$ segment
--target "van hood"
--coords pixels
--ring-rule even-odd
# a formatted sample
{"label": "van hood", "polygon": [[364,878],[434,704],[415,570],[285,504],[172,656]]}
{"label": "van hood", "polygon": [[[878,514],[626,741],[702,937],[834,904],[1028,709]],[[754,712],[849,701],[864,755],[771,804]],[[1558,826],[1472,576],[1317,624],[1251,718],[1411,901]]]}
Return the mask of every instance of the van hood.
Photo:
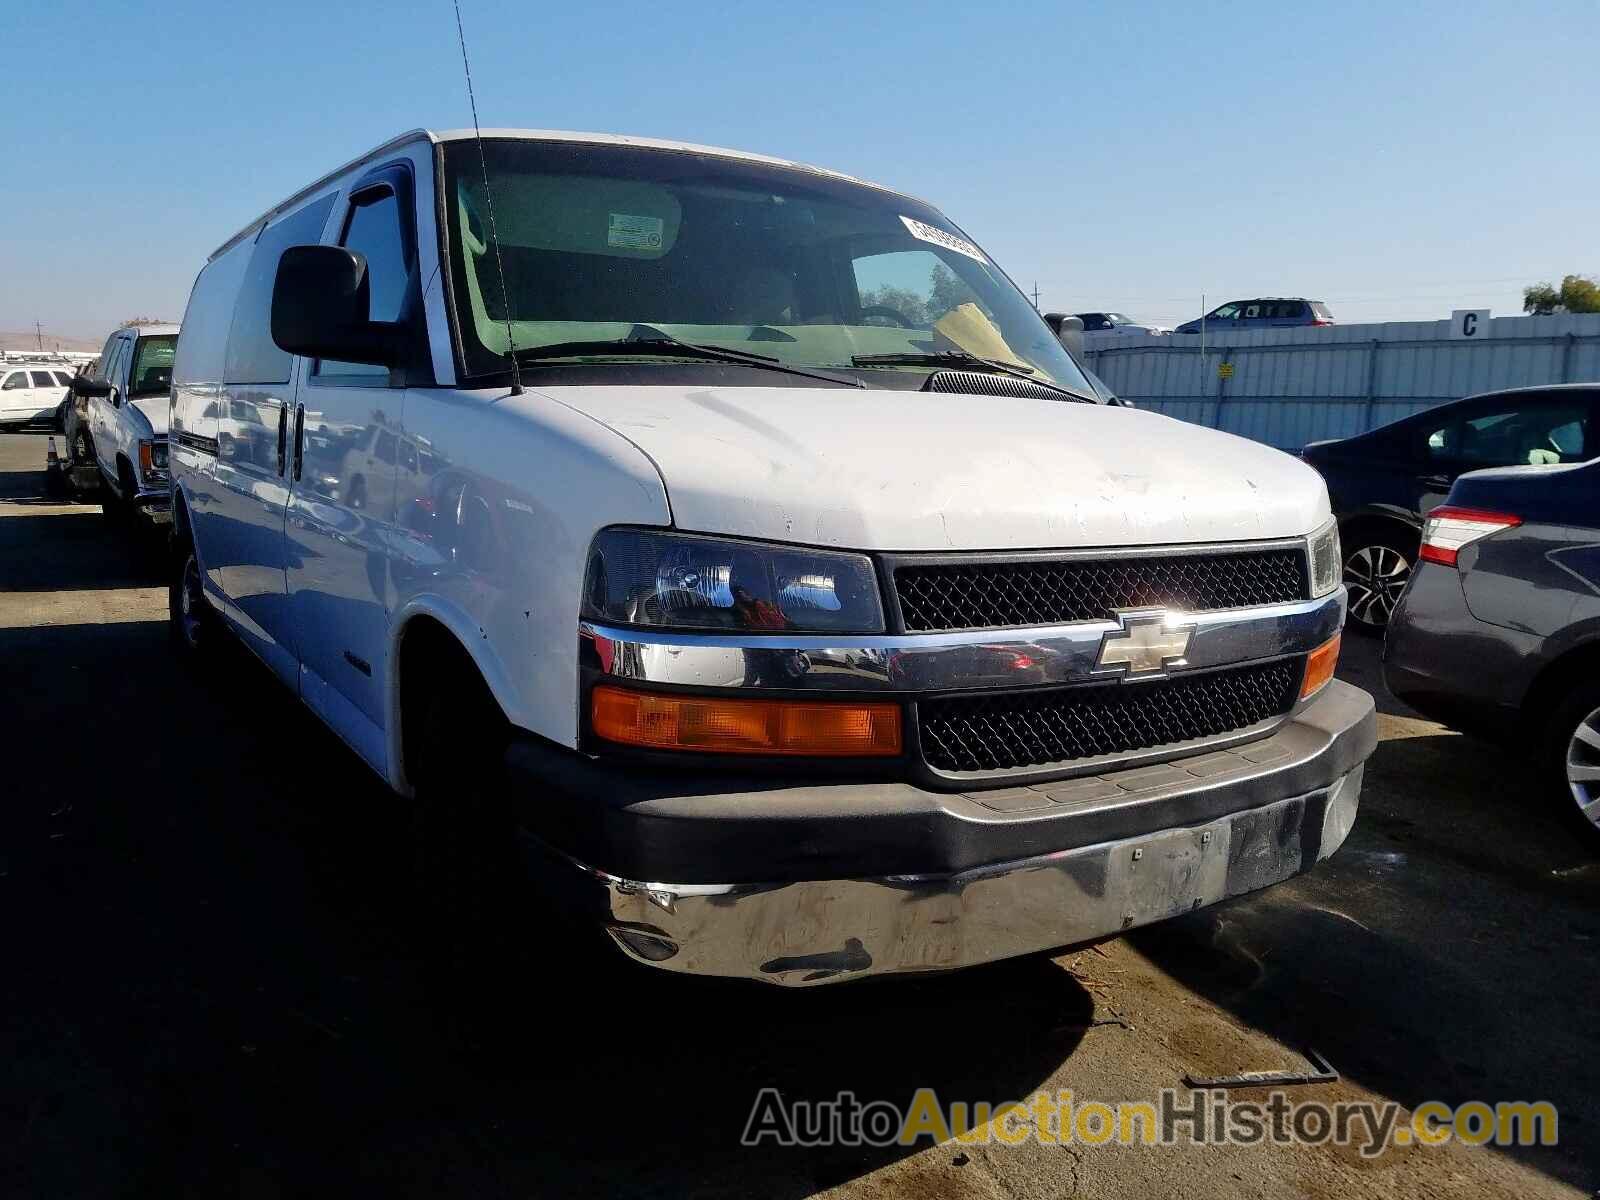
{"label": "van hood", "polygon": [[170,406],[169,395],[163,394],[159,396],[154,396],[129,400],[128,405],[139,413],[148,424],[153,436],[162,437],[167,435]]}
{"label": "van hood", "polygon": [[1329,518],[1327,492],[1319,474],[1288,454],[1237,437],[1139,410],[1049,400],[880,390],[602,386],[544,388],[540,394],[588,415],[629,440],[653,461],[662,475],[676,526],[686,530],[867,550],[928,551],[1114,546],[1262,539],[1305,535]]}

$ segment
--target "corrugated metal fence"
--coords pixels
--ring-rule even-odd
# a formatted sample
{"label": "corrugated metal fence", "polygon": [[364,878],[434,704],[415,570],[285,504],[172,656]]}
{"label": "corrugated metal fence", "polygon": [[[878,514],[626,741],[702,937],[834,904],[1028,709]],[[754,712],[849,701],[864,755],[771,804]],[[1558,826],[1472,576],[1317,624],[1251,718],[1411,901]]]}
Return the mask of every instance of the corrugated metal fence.
{"label": "corrugated metal fence", "polygon": [[1113,390],[1139,406],[1292,450],[1317,439],[1349,436],[1446,401],[1493,389],[1561,382],[1600,381],[1600,314],[1495,318],[1473,338],[1452,338],[1449,320],[1234,332],[1208,337],[1203,360],[1197,336],[1095,335],[1085,349],[1089,365]]}

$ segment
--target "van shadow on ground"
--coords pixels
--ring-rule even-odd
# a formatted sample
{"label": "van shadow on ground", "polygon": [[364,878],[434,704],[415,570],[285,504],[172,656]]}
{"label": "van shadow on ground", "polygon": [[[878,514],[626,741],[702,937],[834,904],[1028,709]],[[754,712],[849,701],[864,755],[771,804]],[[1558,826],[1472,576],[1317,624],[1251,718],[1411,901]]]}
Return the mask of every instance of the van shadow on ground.
{"label": "van shadow on ground", "polygon": [[1444,732],[1381,742],[1368,767],[1362,810],[1350,839],[1337,855],[1297,882],[1138,933],[1131,938],[1139,950],[1188,988],[1290,1046],[1315,1046],[1356,1083],[1412,1108],[1426,1100],[1551,1100],[1560,1112],[1561,1145],[1506,1150],[1546,1173],[1580,1186],[1594,1186],[1600,1107],[1591,1068],[1600,1058],[1600,1029],[1591,1017],[1600,988],[1600,865],[1569,834],[1519,762],[1486,744]]}
{"label": "van shadow on ground", "polygon": [[10,930],[1,982],[0,1192],[28,1195],[256,1196],[357,1194],[515,1196],[586,1193],[807,1195],[910,1153],[905,1149],[743,1150],[738,1141],[759,1089],[773,1085],[789,1098],[830,1099],[842,1090],[903,1104],[923,1085],[948,1098],[1009,1100],[1029,1094],[1071,1054],[1093,1012],[1092,998],[1061,968],[1039,959],[919,982],[887,981],[793,994],[757,985],[676,979],[624,963],[574,974],[554,961],[526,992],[524,1021],[485,1042],[436,1003],[413,949],[408,821],[403,805],[240,650],[199,679],[174,666],[161,621],[0,631],[0,662],[29,685],[0,698],[0,727],[7,730],[6,818],[0,822],[0,913]]}

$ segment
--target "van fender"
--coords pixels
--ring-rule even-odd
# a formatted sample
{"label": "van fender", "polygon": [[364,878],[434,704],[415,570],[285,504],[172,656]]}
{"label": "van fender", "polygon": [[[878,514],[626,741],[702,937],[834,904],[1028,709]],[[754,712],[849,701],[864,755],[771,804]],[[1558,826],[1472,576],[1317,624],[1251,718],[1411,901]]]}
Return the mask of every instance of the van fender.
{"label": "van fender", "polygon": [[446,598],[435,594],[422,594],[409,599],[395,614],[387,649],[387,677],[390,682],[389,693],[385,700],[387,749],[389,784],[399,793],[409,796],[412,790],[404,772],[400,701],[402,686],[399,663],[401,642],[408,626],[418,617],[432,618],[447,630],[472,662],[511,725],[527,727],[527,714],[523,711],[504,662],[496,652],[483,625],[464,609]]}

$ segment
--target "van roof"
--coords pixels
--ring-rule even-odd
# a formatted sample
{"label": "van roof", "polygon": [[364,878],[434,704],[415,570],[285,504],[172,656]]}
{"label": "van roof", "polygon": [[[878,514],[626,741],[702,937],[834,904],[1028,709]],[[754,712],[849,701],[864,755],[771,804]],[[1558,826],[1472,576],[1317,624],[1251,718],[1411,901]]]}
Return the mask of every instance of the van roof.
{"label": "van roof", "polygon": [[[905,193],[833,170],[756,153],[663,139],[604,133],[510,128],[491,128],[480,131],[485,138],[621,145],[705,154],[802,170],[900,195]],[[444,130],[414,129],[380,144],[322,176],[255,218],[212,252],[209,259],[214,259],[263,224],[317,190],[368,161],[419,141],[435,144],[473,139],[476,135],[473,129]]]}
{"label": "van roof", "polygon": [[132,329],[136,331],[139,337],[164,336],[178,335],[180,331],[180,325],[175,323],[145,323],[141,324],[123,326],[118,329]]}

